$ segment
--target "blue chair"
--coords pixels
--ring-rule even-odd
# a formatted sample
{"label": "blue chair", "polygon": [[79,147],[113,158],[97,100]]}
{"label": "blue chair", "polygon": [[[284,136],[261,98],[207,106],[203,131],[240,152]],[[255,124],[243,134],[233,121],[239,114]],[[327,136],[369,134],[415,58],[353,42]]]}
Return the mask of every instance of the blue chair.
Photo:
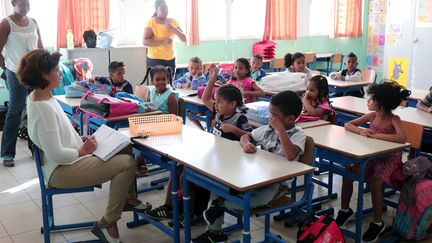
{"label": "blue chair", "polygon": [[338,71],[342,70],[343,62],[343,54],[339,54],[331,54],[330,58],[328,59],[326,69],[316,69],[319,71],[323,73],[327,76],[332,72],[334,71]]}
{"label": "blue chair", "polygon": [[64,194],[94,191],[94,186],[85,187],[69,189],[62,189],[52,188],[48,187],[45,181],[42,169],[43,164],[42,155],[43,152],[36,146],[34,144],[33,148],[34,154],[34,158],[36,163],[36,167],[39,179],[41,194],[42,206],[43,226],[40,232],[44,234],[44,243],[50,243],[50,232],[53,231],[68,230],[73,229],[88,228],[92,227],[95,222],[88,222],[69,224],[56,225],[54,222],[54,214],[52,197],[57,194]]}

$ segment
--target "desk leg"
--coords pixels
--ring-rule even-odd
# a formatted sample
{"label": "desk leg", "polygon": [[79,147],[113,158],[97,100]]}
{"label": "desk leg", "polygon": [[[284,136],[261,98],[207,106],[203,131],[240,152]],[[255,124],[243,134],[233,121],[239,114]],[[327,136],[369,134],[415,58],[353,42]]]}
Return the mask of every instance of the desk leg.
{"label": "desk leg", "polygon": [[251,241],[250,228],[250,218],[251,196],[253,191],[252,190],[244,193],[243,198],[243,241],[244,243],[248,243]]}
{"label": "desk leg", "polygon": [[79,123],[80,129],[80,136],[83,136],[84,134],[84,114],[85,113],[81,112],[79,114],[79,121],[80,125]]}
{"label": "desk leg", "polygon": [[206,118],[206,126],[207,132],[211,133],[212,132],[211,123],[212,113],[211,111],[207,111],[205,112]]}
{"label": "desk leg", "polygon": [[182,187],[183,191],[183,198],[184,218],[184,224],[185,242],[190,242],[191,240],[190,215],[191,215],[190,208],[190,202],[189,187],[189,183],[187,180],[187,176],[185,173],[183,176],[183,183]]}
{"label": "desk leg", "polygon": [[179,220],[178,222],[179,214],[178,195],[178,191],[177,170],[177,163],[173,161],[171,161],[171,176],[172,190],[171,194],[172,194],[173,215],[173,236],[174,242],[180,242],[179,231]]}
{"label": "desk leg", "polygon": [[355,241],[356,243],[360,243],[361,242],[362,232],[362,219],[361,221],[363,214],[363,200],[365,173],[365,168],[367,164],[367,160],[366,162],[361,163],[359,175],[358,186],[357,208],[356,215],[356,222],[355,237]]}

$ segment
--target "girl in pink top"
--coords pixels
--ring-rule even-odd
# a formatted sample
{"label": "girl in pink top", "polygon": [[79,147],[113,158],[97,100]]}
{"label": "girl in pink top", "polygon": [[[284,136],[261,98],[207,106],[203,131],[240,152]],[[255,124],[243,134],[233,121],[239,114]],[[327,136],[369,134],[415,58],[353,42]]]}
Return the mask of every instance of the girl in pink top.
{"label": "girl in pink top", "polygon": [[299,118],[298,122],[317,120],[321,119],[331,121],[331,119],[334,115],[334,111],[332,110],[329,104],[328,83],[326,77],[319,75],[309,78],[306,88],[306,92],[302,99],[303,103],[303,111]]}
{"label": "girl in pink top", "polygon": [[247,103],[253,102],[257,99],[255,97],[264,96],[264,91],[256,84],[254,80],[251,79],[251,67],[249,61],[245,58],[240,58],[235,61],[234,65],[233,76],[228,82],[228,84],[231,84],[239,88],[243,95],[246,104]]}

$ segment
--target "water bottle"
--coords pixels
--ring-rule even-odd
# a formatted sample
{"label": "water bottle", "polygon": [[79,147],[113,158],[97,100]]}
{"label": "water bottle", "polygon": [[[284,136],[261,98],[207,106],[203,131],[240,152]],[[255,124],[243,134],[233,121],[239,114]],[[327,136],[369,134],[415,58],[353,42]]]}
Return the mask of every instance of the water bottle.
{"label": "water bottle", "polygon": [[67,36],[67,49],[73,49],[74,47],[74,37],[71,29],[68,29]]}

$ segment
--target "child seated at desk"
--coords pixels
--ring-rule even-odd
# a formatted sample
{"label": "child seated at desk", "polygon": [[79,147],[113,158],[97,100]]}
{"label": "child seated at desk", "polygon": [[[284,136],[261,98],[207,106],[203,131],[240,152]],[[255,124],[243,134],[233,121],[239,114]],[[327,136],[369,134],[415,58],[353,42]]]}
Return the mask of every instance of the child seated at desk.
{"label": "child seated at desk", "polygon": [[[357,57],[353,52],[349,53],[345,62],[346,69],[344,69],[338,72],[334,72],[330,73],[330,75],[331,79],[335,80],[344,81],[354,82],[358,82],[362,81],[362,76],[361,72],[362,71],[357,68],[358,63],[357,61]],[[363,98],[364,94],[363,88],[359,91],[352,91],[347,94],[349,95]],[[343,95],[342,93],[338,93],[333,96],[335,97],[339,97]]]}
{"label": "child seated at desk", "polygon": [[[345,124],[345,129],[363,136],[399,143],[405,143],[407,138],[399,117],[391,112],[398,107],[402,100],[409,96],[409,91],[405,90],[395,82],[385,82],[381,84],[373,84],[369,89],[368,109],[373,112],[364,115]],[[368,230],[363,234],[362,239],[365,242],[371,242],[377,240],[380,235],[384,230],[385,226],[382,220],[383,190],[383,183],[392,186],[391,175],[402,163],[402,151],[392,153],[387,157],[369,161],[365,169],[365,179],[370,185],[374,218],[370,224]],[[337,224],[342,227],[354,216],[354,212],[349,206],[353,190],[353,180],[345,177],[343,179],[341,198],[341,207],[336,219]],[[347,170],[355,173],[359,173],[359,169],[358,165],[347,166]],[[370,129],[365,129],[358,127],[368,122],[370,123]]]}
{"label": "child seated at desk", "polygon": [[258,82],[258,84],[261,84],[261,78],[265,77],[266,75],[266,73],[262,67],[263,65],[263,59],[262,55],[258,54],[256,54],[252,57],[251,62],[252,71],[251,78],[254,80]]}
{"label": "child seated at desk", "polygon": [[149,69],[150,79],[153,85],[154,85],[154,89],[151,89],[149,92],[150,101],[153,106],[160,111],[165,114],[177,114],[178,108],[176,95],[171,88],[167,88],[168,82],[171,78],[171,67],[164,67],[159,65]]}
{"label": "child seated at desk", "polygon": [[305,61],[305,57],[303,53],[302,53],[297,52],[292,55],[293,54],[287,53],[284,57],[284,64],[286,68],[286,72],[301,72],[306,74],[307,76],[307,80],[308,80],[313,77],[312,76],[311,71],[308,67],[306,67]]}
{"label": "child seated at desk", "polygon": [[132,94],[133,92],[132,86],[129,81],[128,82],[125,78],[125,66],[123,62],[114,61],[110,63],[108,68],[109,72],[109,76],[107,77],[102,77],[96,76],[94,79],[102,84],[110,85],[111,86],[111,90],[110,95],[114,97],[116,93],[121,92],[126,92]]}
{"label": "child seated at desk", "polygon": [[[244,111],[245,109],[242,96],[239,89],[238,89],[232,85],[224,85],[217,90],[215,96],[215,102],[211,98],[211,93],[214,85],[217,79],[217,67],[213,64],[209,67],[210,75],[210,79],[205,89],[203,96],[203,103],[210,109],[216,112],[215,119],[215,124],[213,130],[213,134],[225,138],[238,141],[242,135],[243,135],[253,130],[248,121],[247,117],[242,112],[238,112],[237,109]],[[172,203],[171,184],[169,181],[164,205],[146,212],[149,217],[156,219],[172,219]],[[202,202],[197,201],[196,193],[197,187],[191,187],[190,193],[191,201],[191,212],[195,212],[195,205]],[[192,215],[192,222],[196,224],[195,215]],[[180,225],[183,225],[183,217],[181,217]],[[180,176],[176,179],[180,181]]]}
{"label": "child seated at desk", "polygon": [[189,60],[188,68],[188,72],[180,78],[176,80],[173,81],[173,85],[175,88],[184,89],[188,89],[197,90],[198,87],[203,86],[206,82],[206,78],[202,71],[203,71],[203,69],[202,60],[198,57],[194,57]]}
{"label": "child seated at desk", "polygon": [[240,90],[243,96],[246,104],[248,103],[256,101],[256,97],[263,96],[265,95],[264,92],[256,83],[251,77],[252,70],[249,61],[245,58],[240,58],[235,61],[234,65],[233,74],[232,78],[228,82],[228,84],[232,84]]}
{"label": "child seated at desk", "polygon": [[[302,103],[297,94],[291,91],[284,91],[272,97],[269,107],[270,115],[269,120],[269,124],[256,129],[250,133],[245,134],[241,138],[240,143],[246,153],[256,153],[256,144],[260,144],[262,149],[285,157],[290,161],[297,160],[304,150],[306,136],[302,129],[296,126],[295,122],[302,109]],[[204,218],[209,226],[208,230],[193,240],[193,242],[219,242],[227,240],[227,236],[220,231],[224,222],[224,213],[226,209],[242,210],[242,208],[235,204],[225,200],[212,193],[211,196],[212,201],[208,208],[203,214]],[[265,206],[273,200],[277,199],[284,195],[285,190],[280,190],[280,188],[286,188],[286,185],[280,184],[274,184],[254,191],[251,196],[251,207],[256,207]]]}
{"label": "child seated at desk", "polygon": [[431,86],[428,93],[423,100],[419,101],[417,105],[417,109],[418,109],[425,112],[432,113],[432,86]]}
{"label": "child seated at desk", "polygon": [[306,91],[304,95],[302,100],[303,104],[303,110],[297,122],[312,121],[321,119],[324,120],[331,121],[331,118],[334,117],[334,111],[331,109],[329,100],[328,87],[327,79],[324,76],[318,75],[311,78],[308,82],[306,87]]}

